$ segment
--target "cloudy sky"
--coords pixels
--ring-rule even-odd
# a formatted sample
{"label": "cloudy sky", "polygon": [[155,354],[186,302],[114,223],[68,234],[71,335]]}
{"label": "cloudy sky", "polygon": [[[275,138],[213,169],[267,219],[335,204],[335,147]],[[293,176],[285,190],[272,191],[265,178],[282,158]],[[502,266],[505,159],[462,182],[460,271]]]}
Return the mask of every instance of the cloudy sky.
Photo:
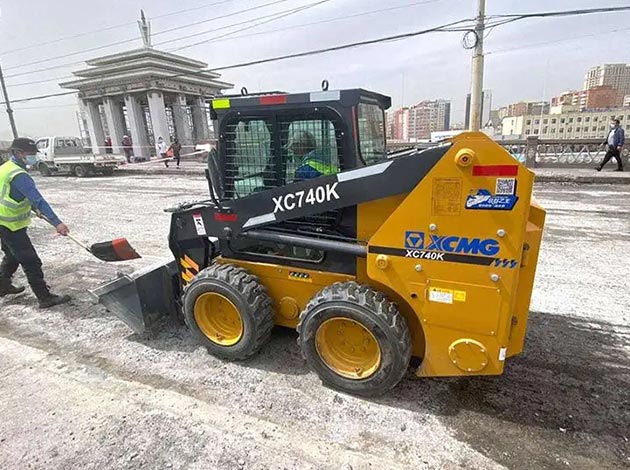
{"label": "cloudy sky", "polygon": [[[56,84],[83,65],[72,63],[141,46],[141,41],[135,22],[142,7],[151,19],[156,47],[167,51],[228,33],[242,38],[226,37],[176,52],[207,62],[213,68],[268,57],[418,30],[475,16],[476,0],[331,0],[293,15],[241,32],[237,31],[259,18],[314,3],[319,0],[288,0],[266,7],[193,26],[187,24],[226,15],[269,3],[274,0],[189,0],[177,2],[162,0],[109,0],[105,1],[65,0],[0,0],[0,58],[11,98],[16,99],[64,91]],[[470,52],[461,48],[462,33],[442,32],[399,41],[304,58],[224,71],[223,77],[239,89],[301,91],[318,90],[322,79],[329,79],[332,88],[362,87],[392,95],[395,107],[426,99],[443,98],[452,100],[453,122],[463,122],[465,97],[470,85]],[[629,12],[565,18],[524,20],[492,30],[487,39],[485,88],[493,90],[493,108],[520,100],[536,100],[554,95],[570,88],[581,88],[584,74],[591,65],[614,62],[630,62],[627,45],[630,39]],[[76,101],[74,95],[14,104],[15,116],[20,134],[34,137],[51,134],[77,134]],[[627,5],[628,0],[553,0],[487,0],[487,15]],[[8,140],[11,134],[3,106],[0,115],[0,140]],[[66,40],[56,40],[117,25],[121,27]],[[194,11],[158,18],[162,15],[197,7]],[[51,60],[55,57],[95,48],[100,49]],[[367,15],[363,13],[386,8],[392,9]],[[170,28],[179,28],[169,33],[159,33]],[[65,66],[43,71],[35,70],[59,66]],[[320,23],[316,25],[296,27],[307,23]],[[127,40],[124,44],[107,46]]]}

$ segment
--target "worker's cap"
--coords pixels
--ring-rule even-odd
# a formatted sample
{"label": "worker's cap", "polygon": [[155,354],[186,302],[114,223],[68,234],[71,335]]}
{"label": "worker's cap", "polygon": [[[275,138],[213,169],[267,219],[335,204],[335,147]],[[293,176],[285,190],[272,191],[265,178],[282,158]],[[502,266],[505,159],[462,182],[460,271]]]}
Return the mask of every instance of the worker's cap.
{"label": "worker's cap", "polygon": [[316,141],[314,137],[310,132],[306,131],[297,131],[292,134],[289,138],[288,142],[285,147],[287,149],[292,149],[296,147],[304,149],[315,149],[316,145]]}
{"label": "worker's cap", "polygon": [[35,143],[32,139],[26,138],[15,138],[11,145],[10,150],[16,150],[21,151],[28,154],[32,154],[37,153],[37,148]]}

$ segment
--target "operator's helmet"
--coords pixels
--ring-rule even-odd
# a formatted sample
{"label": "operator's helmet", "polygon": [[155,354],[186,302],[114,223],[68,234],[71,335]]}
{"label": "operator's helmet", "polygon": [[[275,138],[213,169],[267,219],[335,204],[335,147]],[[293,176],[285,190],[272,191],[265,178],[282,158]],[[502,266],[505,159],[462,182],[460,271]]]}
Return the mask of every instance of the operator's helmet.
{"label": "operator's helmet", "polygon": [[316,146],[316,141],[314,137],[310,132],[306,131],[297,131],[292,134],[286,147],[289,150],[298,155],[303,155],[313,150],[315,150]]}

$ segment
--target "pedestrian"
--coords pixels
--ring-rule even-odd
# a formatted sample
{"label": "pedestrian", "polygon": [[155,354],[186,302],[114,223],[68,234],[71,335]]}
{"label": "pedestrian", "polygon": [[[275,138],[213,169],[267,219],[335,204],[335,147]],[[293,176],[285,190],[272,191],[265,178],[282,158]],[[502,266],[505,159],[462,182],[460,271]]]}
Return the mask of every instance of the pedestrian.
{"label": "pedestrian", "polygon": [[105,153],[108,154],[113,154],[112,141],[110,137],[106,137],[104,143],[105,149]]}
{"label": "pedestrian", "polygon": [[132,149],[132,143],[131,139],[128,135],[124,135],[121,143],[123,147],[124,154],[127,161],[127,163],[131,163]]}
{"label": "pedestrian", "polygon": [[624,130],[620,125],[620,119],[613,119],[610,125],[611,129],[608,135],[607,140],[603,145],[607,146],[607,151],[603,160],[596,169],[597,171],[601,171],[604,166],[614,157],[617,163],[617,169],[614,171],[623,171],[623,165],[621,153],[625,142],[625,134]]}
{"label": "pedestrian", "polygon": [[168,161],[169,163],[169,159],[167,155],[167,151],[168,151],[166,143],[165,143],[163,138],[160,136],[156,145],[157,155],[158,153],[159,158],[163,159],[164,161],[165,167],[168,168],[169,166]]}
{"label": "pedestrian", "polygon": [[37,147],[33,140],[25,138],[16,138],[11,145],[12,159],[0,166],[0,234],[1,248],[4,256],[0,264],[0,297],[22,293],[26,288],[12,285],[12,278],[20,265],[23,269],[32,290],[38,299],[40,308],[46,308],[65,303],[71,300],[67,295],[60,296],[52,294],[44,279],[41,261],[27,233],[27,229],[31,221],[31,210],[36,211],[52,222],[60,236],[67,236],[70,230],[57,216],[38,190],[33,180],[26,171],[26,156],[37,153]]}
{"label": "pedestrian", "polygon": [[177,138],[175,138],[171,144],[169,148],[170,152],[171,150],[176,161],[176,167],[180,169],[181,155],[181,149],[182,147]]}

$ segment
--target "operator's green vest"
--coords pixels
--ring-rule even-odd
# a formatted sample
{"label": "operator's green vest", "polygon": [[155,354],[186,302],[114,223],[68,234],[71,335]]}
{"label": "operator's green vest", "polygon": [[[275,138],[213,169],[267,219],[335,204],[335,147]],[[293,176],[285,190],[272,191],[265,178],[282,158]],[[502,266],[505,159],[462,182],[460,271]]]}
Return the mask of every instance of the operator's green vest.
{"label": "operator's green vest", "polygon": [[31,204],[29,200],[25,198],[20,202],[13,200],[10,195],[10,187],[11,183],[16,176],[27,172],[11,160],[0,166],[0,225],[7,228],[12,231],[16,231],[28,227],[31,220]]}
{"label": "operator's green vest", "polygon": [[338,172],[337,168],[335,166],[326,164],[318,160],[311,158],[309,158],[302,162],[302,165],[306,166],[307,165],[311,167],[323,175],[332,175]]}

